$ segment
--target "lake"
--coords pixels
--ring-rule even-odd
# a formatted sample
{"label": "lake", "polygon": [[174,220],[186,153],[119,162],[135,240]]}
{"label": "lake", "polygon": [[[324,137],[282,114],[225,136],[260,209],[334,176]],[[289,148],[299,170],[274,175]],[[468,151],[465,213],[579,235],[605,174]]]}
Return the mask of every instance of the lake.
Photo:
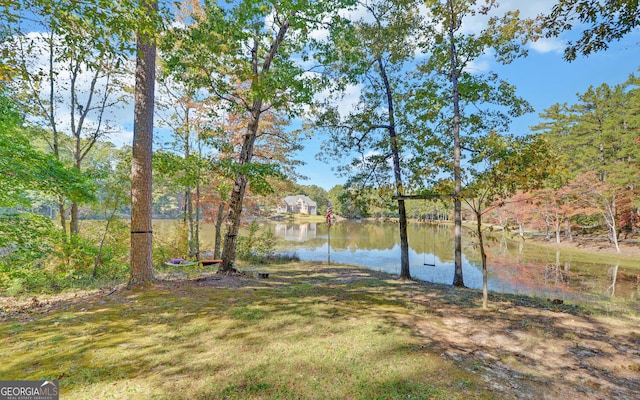
{"label": "lake", "polygon": [[[508,293],[534,295],[545,298],[586,301],[590,299],[617,298],[636,300],[640,299],[640,269],[634,267],[640,260],[608,255],[599,256],[571,249],[562,249],[510,238],[505,234],[500,233],[492,237],[487,248],[489,277],[488,284],[489,290]],[[329,247],[329,228],[323,223],[264,222],[261,229],[270,229],[278,239],[277,250],[279,254],[296,255],[303,261],[327,262],[329,254],[332,263],[352,264],[395,274],[400,273],[400,244],[397,224],[389,222],[363,221],[340,221],[331,226]],[[454,271],[453,254],[453,225],[434,225],[419,223],[410,223],[408,228],[411,277],[426,281],[447,284],[452,284]],[[475,247],[475,240],[466,229],[463,238],[463,270],[464,282],[467,287],[480,289],[483,285],[479,250]],[[206,223],[202,229],[203,249],[213,248],[214,227]]]}

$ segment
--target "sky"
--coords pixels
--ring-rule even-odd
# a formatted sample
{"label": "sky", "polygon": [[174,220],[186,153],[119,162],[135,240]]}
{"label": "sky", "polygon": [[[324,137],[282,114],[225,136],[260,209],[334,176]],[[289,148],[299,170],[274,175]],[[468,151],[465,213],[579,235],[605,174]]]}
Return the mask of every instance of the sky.
{"label": "sky", "polygon": [[[583,93],[591,86],[595,87],[605,83],[612,85],[623,83],[631,73],[639,73],[640,61],[640,30],[637,29],[620,41],[611,43],[608,50],[599,52],[586,57],[580,56],[574,61],[570,63],[563,59],[564,42],[562,37],[543,40],[530,44],[528,57],[519,59],[508,65],[497,64],[490,56],[484,56],[474,62],[474,68],[481,72],[497,72],[500,77],[516,87],[518,95],[531,103],[536,111],[512,121],[510,133],[519,134],[529,133],[529,127],[539,123],[538,114],[553,104],[566,102],[570,104],[577,102],[577,93]],[[314,137],[304,143],[305,148],[294,157],[307,163],[298,168],[298,173],[309,178],[298,182],[305,185],[316,185],[328,190],[334,186],[345,182],[345,178],[336,176],[332,165],[317,161],[316,156],[320,151],[322,137]],[[130,104],[113,111],[112,119],[118,122],[115,131],[108,139],[118,146],[132,143],[133,129],[133,106]],[[501,0],[499,11],[519,9],[522,17],[533,17],[539,14],[549,12],[555,1],[549,0],[524,1],[519,0]],[[464,19],[463,28],[468,34],[483,28],[486,20],[479,17]],[[166,130],[158,126],[159,118],[156,118],[156,130],[155,134],[158,144],[166,140]],[[358,97],[358,92],[354,89],[347,97],[355,101]],[[292,128],[300,127],[301,121],[293,121]]]}
{"label": "sky", "polygon": [[[631,73],[640,73],[640,31],[635,30],[620,41],[611,43],[609,49],[593,54],[588,57],[580,56],[570,63],[563,59],[564,43],[563,39],[547,39],[529,46],[528,57],[519,59],[508,65],[501,65],[495,62],[489,57],[481,58],[476,64],[480,70],[497,72],[500,77],[516,87],[517,94],[529,102],[535,111],[511,121],[511,134],[526,134],[530,132],[529,127],[540,123],[538,115],[553,104],[560,103],[575,104],[578,99],[577,95],[585,92],[590,86],[597,87],[604,83],[615,85],[625,82]],[[306,161],[306,165],[298,169],[301,174],[310,179],[298,182],[305,185],[316,185],[328,190],[338,184],[343,184],[346,179],[335,176],[331,166],[315,160],[315,156],[320,150],[320,139],[314,138],[308,142],[300,158]],[[526,1],[501,1],[502,6],[511,9],[520,7],[523,16],[533,16],[549,10],[554,2],[548,0]],[[482,25],[482,21],[469,21],[470,31]]]}
{"label": "sky", "polygon": [[[486,60],[488,69],[498,73],[500,77],[516,87],[518,95],[528,101],[533,107],[535,111],[511,121],[511,134],[526,134],[530,132],[529,127],[540,123],[538,115],[553,104],[562,103],[575,104],[578,100],[577,94],[584,93],[590,86],[597,87],[604,83],[615,85],[625,82],[631,73],[640,73],[640,33],[636,32],[618,43],[614,43],[608,50],[585,57],[580,57],[570,63],[563,60],[563,49],[554,48],[550,51],[531,50],[527,58],[515,60],[511,65],[501,66]],[[315,156],[320,150],[320,143],[318,139],[312,139],[306,145],[305,150],[300,157],[308,163],[298,169],[301,174],[307,176],[309,180],[298,182],[306,185],[315,184],[328,190],[333,186],[344,183],[344,179],[336,176],[331,170],[331,166],[315,160]]]}

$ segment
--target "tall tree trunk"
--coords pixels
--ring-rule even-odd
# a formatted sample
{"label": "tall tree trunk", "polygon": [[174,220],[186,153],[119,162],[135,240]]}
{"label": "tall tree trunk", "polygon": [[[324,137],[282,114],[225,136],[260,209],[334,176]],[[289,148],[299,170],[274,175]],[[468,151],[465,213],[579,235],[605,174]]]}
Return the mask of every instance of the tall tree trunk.
{"label": "tall tree trunk", "polygon": [[[248,182],[248,178],[245,173],[237,172],[235,181],[231,195],[229,204],[229,208],[226,220],[227,222],[227,228],[222,253],[222,262],[218,272],[228,272],[235,271],[234,263],[236,256],[236,251],[237,237],[240,226],[243,201]],[[238,162],[240,166],[244,165],[251,161],[258,128],[262,104],[260,100],[254,101],[254,103],[246,133],[244,139]]]}
{"label": "tall tree trunk", "polygon": [[220,259],[220,251],[222,236],[222,227],[224,219],[223,212],[224,214],[224,203],[221,202],[218,207],[218,211],[215,226],[215,236],[214,255],[214,259]]}
{"label": "tall tree trunk", "polygon": [[555,214],[554,225],[555,231],[556,243],[559,244],[561,243],[561,234],[560,227],[561,225],[560,216],[556,208]]}
{"label": "tall tree trunk", "polygon": [[195,218],[193,212],[193,194],[190,187],[187,191],[187,224],[188,230],[187,237],[189,244],[189,257],[194,258],[196,255],[196,249]]}
{"label": "tall tree trunk", "polygon": [[[75,82],[78,74],[72,74],[71,85],[71,129],[74,139],[74,148],[73,153],[74,163],[74,167],[79,173],[81,170],[81,144],[80,131],[77,129],[75,121],[75,105],[76,101],[75,92]],[[72,201],[70,209],[70,236],[77,235],[79,234],[79,207],[78,202]]]}
{"label": "tall tree trunk", "polygon": [[63,235],[63,242],[67,243],[68,237],[67,230],[65,202],[63,197],[60,194],[58,197],[58,206],[59,220],[60,222]]}
{"label": "tall tree trunk", "polygon": [[188,223],[188,205],[189,191],[185,189],[184,196],[184,200],[182,208],[182,218],[183,226],[187,227]]}
{"label": "tall tree trunk", "polygon": [[482,229],[482,221],[481,212],[477,212],[476,215],[477,226],[476,226],[479,243],[479,247],[481,254],[482,272],[483,288],[482,286],[483,296],[483,301],[482,305],[483,309],[488,309],[488,281],[487,260],[487,256],[485,251],[484,244]]}
{"label": "tall tree trunk", "polygon": [[[135,287],[144,286],[153,282],[154,278],[152,251],[152,152],[155,84],[155,64],[156,50],[155,39],[143,34],[138,34],[137,41],[136,74],[134,116],[134,135],[132,152],[131,225],[131,266],[128,287]],[[142,6],[152,12],[157,11],[157,0],[147,0],[142,2]]]}
{"label": "tall tree trunk", "polygon": [[448,0],[449,14],[451,19],[449,28],[451,80],[452,85],[454,113],[453,122],[454,150],[454,260],[455,268],[453,286],[460,287],[464,287],[462,264],[462,204],[460,196],[462,191],[461,174],[461,153],[460,130],[460,98],[458,78],[459,78],[459,71],[455,41],[455,32],[457,29],[457,18],[454,7],[454,1]]}
{"label": "tall tree trunk", "polygon": [[[60,152],[60,135],[57,128],[55,110],[55,96],[56,92],[55,87],[55,71],[54,48],[54,33],[52,28],[48,42],[49,68],[48,72],[49,82],[49,90],[48,115],[49,123],[52,130],[52,148],[55,158],[59,161],[63,161]],[[66,244],[68,240],[67,223],[66,217],[65,200],[63,196],[59,194],[58,199],[58,209],[61,228],[63,235],[63,240]]]}
{"label": "tall tree trunk", "polygon": [[202,172],[200,168],[200,160],[202,156],[202,139],[198,130],[197,141],[197,147],[198,161],[197,172],[198,179],[196,183],[195,214],[195,229],[194,233],[195,247],[195,256],[197,260],[200,260],[200,219],[201,215],[200,204],[201,187],[200,183],[200,179]]}
{"label": "tall tree trunk", "polygon": [[[392,93],[386,70],[380,56],[377,60],[380,73],[384,83],[387,101],[387,107],[389,122],[387,129],[389,134],[392,154],[396,192],[396,196],[402,196],[403,192],[403,187],[401,171],[398,141],[395,123],[395,114]],[[398,198],[399,222],[399,230],[401,249],[401,268],[400,277],[403,279],[411,279],[409,260],[409,249],[407,227],[407,217],[405,203],[404,199]]]}
{"label": "tall tree trunk", "polygon": [[194,256],[196,260],[200,260],[200,224],[199,226],[200,220],[200,185],[199,182],[196,186],[195,210],[194,233]]}
{"label": "tall tree trunk", "polygon": [[187,230],[187,239],[189,251],[189,257],[192,258],[195,256],[194,237],[194,225],[193,202],[192,190],[188,188],[185,193],[186,220]]}
{"label": "tall tree trunk", "polygon": [[[227,220],[227,229],[222,252],[222,262],[219,268],[220,273],[235,271],[235,266],[237,236],[239,231],[243,201],[248,182],[248,176],[244,173],[238,171],[230,198]],[[245,165],[251,161],[262,112],[263,100],[259,96],[252,104],[249,110],[249,120],[238,162],[239,166]],[[284,39],[290,25],[290,21],[285,21],[280,27],[269,50],[264,59],[261,72],[258,66],[258,48],[259,44],[256,38],[252,52],[252,66],[254,74],[253,88],[259,84],[261,79],[269,72],[271,65]]]}
{"label": "tall tree trunk", "polygon": [[79,207],[77,202],[73,202],[71,203],[70,212],[70,234],[73,235],[78,235],[79,233]]}
{"label": "tall tree trunk", "polygon": [[[185,192],[185,220],[187,224],[187,238],[190,258],[194,258],[196,256],[195,245],[195,232],[194,221],[192,188],[188,186]],[[185,148],[184,156],[187,164],[185,172],[187,175],[189,172],[189,159],[191,155],[189,117],[189,109],[187,106],[184,124],[184,138]]]}

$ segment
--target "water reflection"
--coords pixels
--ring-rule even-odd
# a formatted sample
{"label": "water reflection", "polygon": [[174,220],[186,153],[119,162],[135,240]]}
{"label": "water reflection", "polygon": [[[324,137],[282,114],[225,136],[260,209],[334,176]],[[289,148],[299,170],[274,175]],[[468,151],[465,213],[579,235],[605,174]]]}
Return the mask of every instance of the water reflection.
{"label": "water reflection", "polygon": [[617,265],[610,267],[609,271],[609,275],[608,275],[611,282],[611,284],[607,289],[605,293],[611,297],[614,297],[616,285],[619,266],[619,264],[615,264]]}
{"label": "water reflection", "polygon": [[[530,242],[510,240],[504,235],[499,234],[488,246],[489,289],[501,292],[536,295],[542,297],[568,299],[587,299],[593,296],[603,296],[611,298],[640,299],[640,275],[637,269],[627,268],[612,257],[611,262],[595,262],[587,257],[575,256],[553,248],[536,246]],[[397,225],[392,223],[344,221],[333,225],[331,229],[331,262],[359,265],[392,273],[399,274],[400,248]],[[453,228],[449,225],[434,225],[413,223],[408,226],[411,271],[413,276],[423,280],[447,284],[453,282]],[[271,230],[280,240],[279,251],[286,253],[295,253],[303,260],[326,262],[328,253],[326,224],[308,224],[266,223],[265,228]],[[463,240],[463,271],[466,286],[481,288],[480,254],[474,243],[473,238],[465,236]],[[180,221],[155,220],[154,231],[156,237],[169,238],[179,225]],[[204,224],[201,230],[202,250],[214,249],[215,229],[213,224]]]}
{"label": "water reflection", "polygon": [[316,231],[317,224],[313,223],[306,223],[302,224],[275,224],[274,228],[274,232],[276,236],[284,239],[288,241],[305,242],[316,238]]}
{"label": "water reflection", "polygon": [[[489,289],[501,292],[536,295],[542,297],[569,299],[586,299],[592,296],[619,297],[637,299],[640,291],[638,273],[632,269],[623,272],[631,278],[625,280],[619,279],[622,268],[617,264],[603,264],[575,261],[569,256],[564,256],[560,250],[530,246],[520,241],[509,240],[505,235],[498,235],[488,248],[489,262]],[[330,249],[332,262],[358,265],[399,275],[400,244],[397,235],[397,224],[381,222],[354,222],[346,221],[333,225],[331,229],[331,249],[328,248],[328,232],[325,224],[279,224],[267,224],[277,237],[282,239],[279,251],[283,253],[296,254],[303,260],[325,262]],[[412,276],[421,280],[449,284],[453,281],[453,228],[449,225],[432,225],[415,223],[409,225],[410,264]],[[480,289],[482,281],[479,250],[474,246],[473,238],[463,237],[463,269],[465,284],[469,287]]]}

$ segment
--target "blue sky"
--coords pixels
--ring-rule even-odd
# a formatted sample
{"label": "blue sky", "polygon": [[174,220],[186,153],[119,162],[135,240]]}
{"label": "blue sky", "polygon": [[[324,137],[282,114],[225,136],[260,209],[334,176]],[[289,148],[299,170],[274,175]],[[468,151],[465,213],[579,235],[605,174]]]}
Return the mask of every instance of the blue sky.
{"label": "blue sky", "polygon": [[[588,57],[580,57],[570,63],[563,59],[562,41],[554,40],[538,44],[530,49],[528,57],[519,59],[508,65],[499,65],[489,59],[481,60],[484,68],[498,73],[501,78],[506,80],[517,88],[517,93],[532,104],[536,111],[514,120],[511,126],[511,132],[515,134],[525,134],[529,132],[529,127],[535,125],[539,122],[538,114],[553,104],[566,102],[570,104],[577,103],[577,93],[583,93],[591,86],[597,87],[603,83],[614,85],[623,83],[632,72],[637,74],[640,67],[640,32],[636,30],[621,41],[612,43],[608,50],[593,54]],[[320,150],[320,138],[314,138],[308,142],[300,158],[308,164],[299,168],[300,173],[310,178],[299,183],[307,185],[317,185],[328,190],[337,184],[342,184],[345,180],[336,176],[331,170],[331,166],[315,160],[315,156]]]}

